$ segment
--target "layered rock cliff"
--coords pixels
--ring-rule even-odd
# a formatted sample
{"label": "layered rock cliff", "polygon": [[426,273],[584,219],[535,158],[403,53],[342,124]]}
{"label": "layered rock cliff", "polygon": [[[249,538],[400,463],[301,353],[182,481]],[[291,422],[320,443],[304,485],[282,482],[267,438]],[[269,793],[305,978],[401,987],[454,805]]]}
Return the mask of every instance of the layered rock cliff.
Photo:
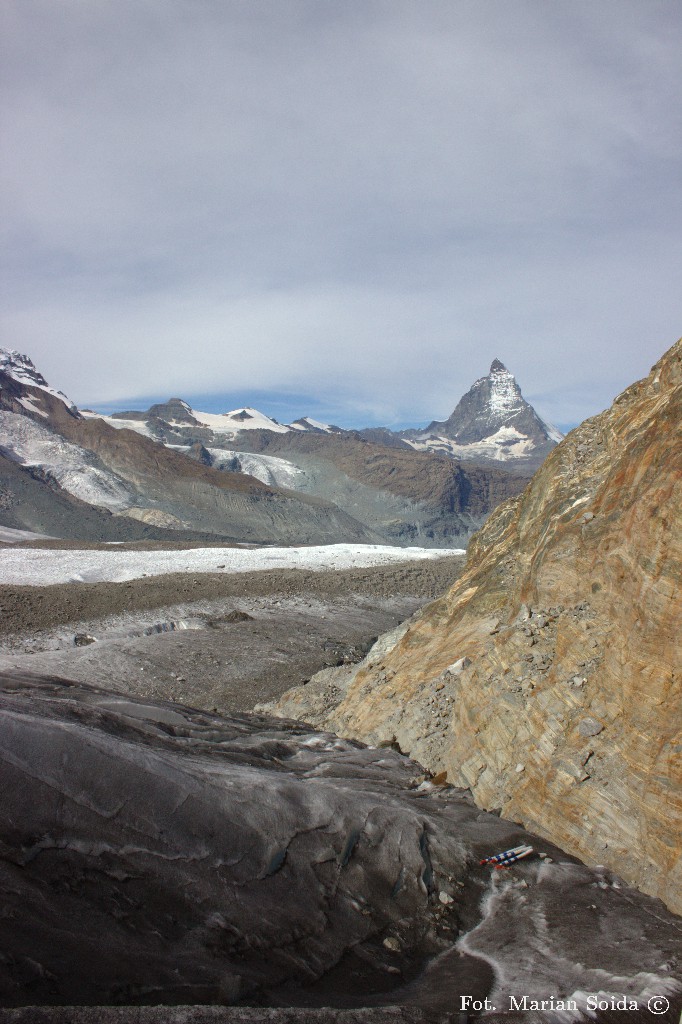
{"label": "layered rock cliff", "polygon": [[[644,379],[628,388],[607,411],[579,426],[552,453],[521,496],[502,504],[471,543],[466,572],[449,592],[426,609],[388,653],[375,655],[350,680],[338,706],[324,709],[323,722],[343,735],[395,743],[433,771],[447,771],[449,782],[470,788],[478,805],[518,821],[589,862],[609,865],[631,882],[681,912],[682,756],[679,653],[682,563],[682,452],[679,445],[682,404],[682,342],[677,342]],[[286,714],[306,715],[305,689],[286,696]]]}

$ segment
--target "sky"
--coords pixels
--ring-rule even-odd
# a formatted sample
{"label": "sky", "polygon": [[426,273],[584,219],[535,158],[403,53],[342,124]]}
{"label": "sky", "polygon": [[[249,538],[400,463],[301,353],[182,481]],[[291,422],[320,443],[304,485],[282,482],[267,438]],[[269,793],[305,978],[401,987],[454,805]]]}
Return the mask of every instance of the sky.
{"label": "sky", "polygon": [[4,0],[2,7],[2,314],[0,344],[28,354],[48,380],[82,406],[121,410],[176,395],[209,412],[253,404],[284,422],[305,414],[344,426],[418,425],[447,417],[463,393],[499,357],[516,376],[526,397],[545,418],[565,428],[606,407],[621,390],[642,376],[682,332],[682,7],[677,0],[571,0],[31,0]]}

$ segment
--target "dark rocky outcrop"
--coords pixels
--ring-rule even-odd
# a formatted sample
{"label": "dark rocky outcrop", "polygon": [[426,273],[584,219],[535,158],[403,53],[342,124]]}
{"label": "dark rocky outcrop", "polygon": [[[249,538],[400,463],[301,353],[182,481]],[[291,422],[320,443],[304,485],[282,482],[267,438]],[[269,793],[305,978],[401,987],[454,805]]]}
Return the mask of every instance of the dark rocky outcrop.
{"label": "dark rocky outcrop", "polygon": [[198,422],[192,414],[190,407],[181,398],[171,398],[166,402],[153,404],[145,411],[128,411],[113,413],[112,418],[119,419],[145,421],[152,419],[192,426],[199,426]]}
{"label": "dark rocky outcrop", "polygon": [[[606,870],[591,871],[511,822],[478,810],[467,793],[427,781],[420,766],[390,749],[372,749],[296,723],[254,715],[219,716],[172,704],[143,702],[55,678],[13,675],[0,676],[0,883],[4,897],[0,919],[0,1003],[4,1006],[236,1003],[280,1007],[403,1007],[423,1012],[426,1020],[445,1020],[464,993],[508,1005],[509,992],[556,998],[608,989],[642,999],[651,994],[675,996],[681,987],[674,957],[679,935],[674,918],[652,900],[624,889]],[[480,858],[530,839],[540,854],[503,873],[479,864]]]}

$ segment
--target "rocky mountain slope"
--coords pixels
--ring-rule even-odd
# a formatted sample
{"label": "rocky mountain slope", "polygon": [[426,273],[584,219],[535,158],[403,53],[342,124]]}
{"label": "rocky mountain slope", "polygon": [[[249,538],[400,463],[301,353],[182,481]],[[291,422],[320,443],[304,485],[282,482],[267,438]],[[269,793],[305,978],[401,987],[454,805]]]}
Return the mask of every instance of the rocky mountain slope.
{"label": "rocky mountain slope", "polygon": [[279,459],[299,472],[290,485],[300,492],[324,496],[393,543],[404,544],[464,546],[470,536],[483,522],[492,509],[525,486],[528,477],[496,468],[462,464],[442,455],[396,449],[372,443],[353,434],[289,433],[276,434],[268,431],[255,431],[240,439],[242,450],[235,455],[240,462],[254,457]]}
{"label": "rocky mountain slope", "polygon": [[216,541],[218,535],[189,530],[171,530],[125,515],[114,515],[108,509],[90,504],[73,495],[43,474],[42,467],[24,466],[0,453],[0,523],[11,530],[28,531],[32,534],[58,537],[72,540],[109,542],[151,540],[172,542],[183,541]]}
{"label": "rocky mountain slope", "polygon": [[428,607],[391,647],[335,686],[332,700],[307,701],[306,688],[291,692],[280,704],[281,713],[311,719],[344,735],[395,743],[434,771],[447,771],[449,780],[469,788],[480,807],[495,808],[592,863],[606,863],[644,891],[661,897],[673,909],[682,910],[682,756],[679,637],[682,614],[682,450],[679,443],[682,418],[682,342],[678,342],[654,367],[648,377],[624,391],[610,409],[573,430],[549,456],[524,493],[499,507],[470,545],[466,572],[448,593]]}
{"label": "rocky mountain slope", "polygon": [[[55,504],[64,512],[64,493],[100,510],[105,509],[156,527],[208,533],[237,541],[266,542],[328,543],[341,540],[371,542],[380,540],[374,532],[328,501],[264,485],[253,477],[233,472],[222,472],[128,429],[117,430],[100,418],[85,418],[62,394],[49,387],[28,358],[5,350],[0,375],[1,456],[31,471],[32,478],[47,485],[40,491],[45,507],[45,529],[55,532],[47,512],[52,491],[59,496]],[[8,526],[31,529],[36,525],[21,516],[22,502],[12,489],[11,474],[5,474],[6,488],[5,505],[9,507]]]}

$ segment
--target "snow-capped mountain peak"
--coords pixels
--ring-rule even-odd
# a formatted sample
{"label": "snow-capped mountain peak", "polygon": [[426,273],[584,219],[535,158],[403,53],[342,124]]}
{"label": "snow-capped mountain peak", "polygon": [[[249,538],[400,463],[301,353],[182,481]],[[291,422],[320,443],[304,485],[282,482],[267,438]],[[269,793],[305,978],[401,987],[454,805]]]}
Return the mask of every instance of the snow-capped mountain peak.
{"label": "snow-capped mountain peak", "polygon": [[500,360],[496,359],[492,362],[488,377],[480,378],[473,387],[489,385],[489,394],[487,400],[490,411],[493,415],[502,416],[516,412],[524,406],[524,400],[517,382],[514,376],[504,365]]}
{"label": "snow-capped mountain peak", "polygon": [[302,417],[289,424],[289,428],[301,431],[310,431],[320,433],[335,433],[338,428],[334,428],[329,424],[321,422],[311,417]]}
{"label": "snow-capped mountain peak", "polygon": [[[77,412],[77,407],[64,393],[50,387],[48,383],[28,356],[12,349],[0,348],[0,371],[22,385],[38,388],[63,402],[71,412]],[[32,411],[45,415],[39,410],[33,407]]]}
{"label": "snow-capped mountain peak", "polygon": [[496,461],[525,460],[540,461],[562,436],[557,429],[544,421],[524,398],[515,377],[498,358],[494,358],[487,375],[476,380],[446,421],[434,421],[423,431],[410,433],[404,438],[412,447],[443,452],[458,458],[491,459]]}
{"label": "snow-capped mountain peak", "polygon": [[199,424],[212,428],[215,433],[224,433],[233,434],[239,431],[251,429],[269,430],[275,432],[282,433],[287,432],[289,428],[251,406],[217,414],[201,412],[196,410],[191,410],[192,414]]}

